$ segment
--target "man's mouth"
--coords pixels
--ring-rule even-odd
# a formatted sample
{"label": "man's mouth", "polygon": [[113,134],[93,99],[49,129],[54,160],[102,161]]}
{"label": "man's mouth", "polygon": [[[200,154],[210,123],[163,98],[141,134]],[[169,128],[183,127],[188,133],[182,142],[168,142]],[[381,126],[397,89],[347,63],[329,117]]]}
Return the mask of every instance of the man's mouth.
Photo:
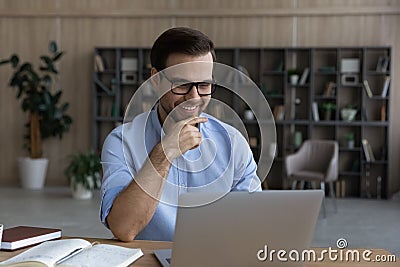
{"label": "man's mouth", "polygon": [[198,106],[198,105],[193,106],[181,105],[181,106],[184,110],[191,111],[195,110]]}

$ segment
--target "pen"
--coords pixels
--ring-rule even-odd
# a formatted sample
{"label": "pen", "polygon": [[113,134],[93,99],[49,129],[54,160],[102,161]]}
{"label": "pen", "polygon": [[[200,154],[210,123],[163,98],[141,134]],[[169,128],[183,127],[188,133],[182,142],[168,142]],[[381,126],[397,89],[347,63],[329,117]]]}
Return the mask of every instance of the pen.
{"label": "pen", "polygon": [[70,253],[60,259],[56,262],[56,266],[57,265],[61,263],[70,258],[79,253],[83,250],[83,248],[80,248],[76,249]]}

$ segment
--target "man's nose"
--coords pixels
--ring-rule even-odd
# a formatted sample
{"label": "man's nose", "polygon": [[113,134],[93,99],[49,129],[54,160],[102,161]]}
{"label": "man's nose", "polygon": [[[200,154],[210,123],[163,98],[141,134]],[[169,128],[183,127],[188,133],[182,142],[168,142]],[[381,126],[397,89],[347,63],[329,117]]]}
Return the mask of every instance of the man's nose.
{"label": "man's nose", "polygon": [[200,98],[200,96],[199,96],[197,88],[195,84],[192,84],[192,86],[189,91],[187,95],[186,93],[186,99],[191,99]]}

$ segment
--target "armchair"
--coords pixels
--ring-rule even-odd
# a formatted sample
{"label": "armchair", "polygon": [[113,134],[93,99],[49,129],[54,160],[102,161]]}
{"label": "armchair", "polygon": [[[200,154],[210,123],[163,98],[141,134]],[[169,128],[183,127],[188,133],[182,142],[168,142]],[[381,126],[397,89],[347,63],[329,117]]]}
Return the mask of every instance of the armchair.
{"label": "armchair", "polygon": [[[297,182],[301,180],[301,189],[304,185],[304,181],[309,181],[313,183],[318,182],[320,183],[321,189],[325,191],[325,183],[329,183],[329,191],[331,196],[334,200],[335,212],[337,208],[333,183],[338,179],[338,142],[331,140],[307,140],[296,153],[290,155],[285,158],[285,165],[288,179],[292,182],[292,189],[296,189]],[[325,199],[323,202],[323,207],[324,217],[326,217]]]}

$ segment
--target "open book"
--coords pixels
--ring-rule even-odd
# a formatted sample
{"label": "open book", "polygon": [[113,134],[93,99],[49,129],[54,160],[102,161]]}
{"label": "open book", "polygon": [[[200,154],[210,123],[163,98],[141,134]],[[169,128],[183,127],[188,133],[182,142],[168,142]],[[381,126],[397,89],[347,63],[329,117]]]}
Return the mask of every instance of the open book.
{"label": "open book", "polygon": [[12,258],[2,262],[0,262],[0,266],[38,266],[64,266],[107,267],[111,266],[120,267],[124,267],[129,265],[143,255],[142,249],[132,249],[113,245],[101,244],[94,244],[82,239],[64,239],[66,240],[47,241],[20,254]]}

